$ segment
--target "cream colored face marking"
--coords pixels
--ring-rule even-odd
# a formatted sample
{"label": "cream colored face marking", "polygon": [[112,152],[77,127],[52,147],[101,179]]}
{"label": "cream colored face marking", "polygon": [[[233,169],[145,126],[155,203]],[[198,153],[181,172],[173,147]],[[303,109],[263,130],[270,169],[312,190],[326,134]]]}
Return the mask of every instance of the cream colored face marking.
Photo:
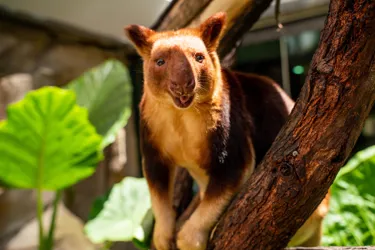
{"label": "cream colored face marking", "polygon": [[176,36],[165,38],[161,38],[156,41],[153,45],[151,52],[151,54],[160,49],[167,48],[179,47],[183,47],[185,51],[190,49],[192,51],[198,51],[203,52],[207,51],[207,50],[201,38],[193,36],[183,35],[178,35],[180,36]]}

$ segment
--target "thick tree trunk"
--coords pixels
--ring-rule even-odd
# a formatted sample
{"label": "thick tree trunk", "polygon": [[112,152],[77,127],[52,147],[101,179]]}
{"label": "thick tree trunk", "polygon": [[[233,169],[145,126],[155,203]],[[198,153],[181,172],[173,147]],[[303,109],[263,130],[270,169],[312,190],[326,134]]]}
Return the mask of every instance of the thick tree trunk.
{"label": "thick tree trunk", "polygon": [[286,249],[288,250],[375,250],[375,247],[370,247],[372,246],[367,247],[363,246],[364,247],[319,247],[307,248],[303,247],[291,248]]}
{"label": "thick tree trunk", "polygon": [[354,146],[375,99],[375,2],[366,0],[332,0],[325,26],[322,32],[319,46],[314,56],[306,82],[288,121],[279,134],[260,166],[259,171],[255,172],[219,222],[207,249],[263,249],[282,249],[323,199],[332,182]]}

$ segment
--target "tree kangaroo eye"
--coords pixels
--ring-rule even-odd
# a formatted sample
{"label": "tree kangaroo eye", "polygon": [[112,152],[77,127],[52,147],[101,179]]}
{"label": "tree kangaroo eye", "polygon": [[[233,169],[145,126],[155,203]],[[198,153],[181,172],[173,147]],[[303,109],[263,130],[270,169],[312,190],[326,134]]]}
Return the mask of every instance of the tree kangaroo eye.
{"label": "tree kangaroo eye", "polygon": [[165,63],[164,59],[160,59],[162,58],[158,59],[157,58],[156,63],[159,67],[160,66],[164,65]]}
{"label": "tree kangaroo eye", "polygon": [[195,60],[200,63],[202,63],[205,57],[201,54],[197,53],[195,56]]}

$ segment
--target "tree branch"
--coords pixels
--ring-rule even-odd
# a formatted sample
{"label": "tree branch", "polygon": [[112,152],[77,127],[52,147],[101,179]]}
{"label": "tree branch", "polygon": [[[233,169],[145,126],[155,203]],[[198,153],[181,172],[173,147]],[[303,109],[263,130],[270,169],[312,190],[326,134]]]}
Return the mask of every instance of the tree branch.
{"label": "tree branch", "polygon": [[203,21],[212,15],[220,11],[225,11],[227,14],[227,29],[218,51],[220,56],[223,57],[229,53],[236,45],[236,44],[241,38],[253,25],[259,18],[264,11],[270,6],[272,0],[234,0],[230,1],[224,0],[179,0],[172,3],[167,13],[163,13],[161,17],[153,27],[155,29],[159,31],[177,29],[187,27],[197,26]]}
{"label": "tree branch", "polygon": [[314,56],[304,87],[287,123],[283,128],[260,165],[259,170],[255,172],[219,222],[207,249],[283,249],[290,239],[323,199],[338,172],[350,153],[360,133],[364,123],[374,103],[375,97],[375,7],[374,1],[358,0],[353,1],[335,0],[330,3],[330,9],[317,51]]}
{"label": "tree branch", "polygon": [[193,181],[189,174],[185,169],[179,168],[177,170],[174,187],[175,185],[173,201],[174,210],[176,211],[177,217],[178,217],[183,214],[183,213],[189,205],[193,197],[192,189],[193,183]]}
{"label": "tree branch", "polygon": [[360,246],[362,247],[303,247],[291,248],[287,248],[287,250],[375,250],[375,247],[367,246],[369,247],[362,246],[364,247]]}
{"label": "tree branch", "polygon": [[162,14],[158,21],[151,27],[154,29],[160,31],[176,29],[182,28],[189,24],[205,7],[214,0],[202,0],[198,1],[194,0],[178,0],[173,2],[172,2],[166,12]]}

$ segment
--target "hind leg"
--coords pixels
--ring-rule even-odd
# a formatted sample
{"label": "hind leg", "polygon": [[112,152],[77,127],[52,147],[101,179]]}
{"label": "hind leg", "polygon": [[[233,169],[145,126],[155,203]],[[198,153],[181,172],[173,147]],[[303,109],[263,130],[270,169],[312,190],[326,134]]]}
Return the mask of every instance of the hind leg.
{"label": "hind leg", "polygon": [[304,242],[299,246],[306,247],[314,247],[319,246],[321,245],[322,231],[322,222],[324,221],[321,221],[311,236]]}
{"label": "hind leg", "polygon": [[305,247],[311,247],[320,246],[321,242],[323,221],[324,218],[328,212],[329,208],[329,200],[330,194],[328,193],[321,203],[313,213],[296,233],[291,240],[288,245],[290,247],[302,246]]}

